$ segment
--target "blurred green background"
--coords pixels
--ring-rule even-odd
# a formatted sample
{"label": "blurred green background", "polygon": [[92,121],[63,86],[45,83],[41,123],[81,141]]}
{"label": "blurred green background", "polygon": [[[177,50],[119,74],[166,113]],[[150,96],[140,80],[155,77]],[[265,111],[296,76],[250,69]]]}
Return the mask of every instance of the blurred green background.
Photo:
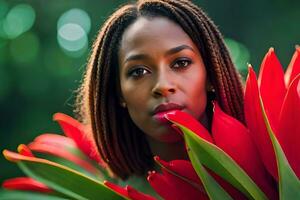
{"label": "blurred green background", "polygon": [[[91,45],[99,28],[106,18],[120,5],[128,1],[114,0],[110,1],[102,0],[95,1],[73,0],[0,0],[0,118],[0,150],[6,149],[15,150],[20,143],[28,143],[36,136],[42,133],[49,132],[60,133],[61,131],[56,123],[52,121],[52,115],[56,112],[61,112],[72,115],[75,93],[81,79]],[[283,66],[287,66],[295,49],[295,45],[300,43],[300,0],[254,0],[250,1],[230,0],[211,1],[207,0],[192,1],[202,7],[215,22],[225,37],[237,67],[245,75],[247,70],[246,63],[251,63],[257,70],[264,55],[270,47],[274,47],[277,54]],[[5,179],[22,175],[17,166],[7,161],[1,155],[0,160],[0,183]]]}

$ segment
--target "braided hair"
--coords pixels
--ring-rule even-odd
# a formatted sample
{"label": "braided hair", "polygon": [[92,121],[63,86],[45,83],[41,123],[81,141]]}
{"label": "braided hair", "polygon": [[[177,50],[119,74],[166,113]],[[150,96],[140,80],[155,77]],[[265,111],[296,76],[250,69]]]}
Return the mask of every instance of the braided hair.
{"label": "braided hair", "polygon": [[90,57],[77,98],[77,111],[83,123],[91,126],[93,135],[99,151],[103,159],[115,176],[125,179],[132,175],[142,175],[154,166],[153,157],[148,143],[144,134],[133,122],[127,110],[122,107],[119,102],[120,90],[118,58],[118,53],[121,39],[124,32],[127,27],[132,24],[140,17],[165,17],[179,25],[189,36],[198,48],[203,59],[206,69],[208,78],[215,90],[215,97],[223,110],[230,115],[244,123],[243,102],[243,90],[239,75],[234,67],[228,51],[225,45],[221,34],[215,25],[201,9],[188,0],[140,0],[135,3],[124,5],[112,14],[102,27],[94,43]]}

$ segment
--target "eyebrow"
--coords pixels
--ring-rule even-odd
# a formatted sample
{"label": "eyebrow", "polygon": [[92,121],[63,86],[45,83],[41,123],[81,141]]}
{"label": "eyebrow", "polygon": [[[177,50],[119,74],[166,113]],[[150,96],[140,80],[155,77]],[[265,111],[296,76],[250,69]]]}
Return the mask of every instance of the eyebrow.
{"label": "eyebrow", "polygon": [[169,55],[177,53],[185,49],[188,49],[194,52],[195,52],[193,48],[187,45],[182,45],[172,48],[165,53],[165,55]]}
{"label": "eyebrow", "polygon": [[[181,45],[176,47],[175,47],[168,50],[165,54],[165,55],[169,55],[177,53],[185,49],[191,50],[191,51],[195,52],[193,48],[187,45]],[[125,63],[129,61],[136,60],[140,60],[149,58],[150,57],[146,54],[135,54],[137,55],[132,55],[126,58],[124,62]]]}

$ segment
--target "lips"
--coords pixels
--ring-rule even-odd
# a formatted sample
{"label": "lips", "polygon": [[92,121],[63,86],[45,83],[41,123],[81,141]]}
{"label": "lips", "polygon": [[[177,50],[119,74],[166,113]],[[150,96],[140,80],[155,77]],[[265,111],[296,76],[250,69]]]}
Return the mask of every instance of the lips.
{"label": "lips", "polygon": [[154,118],[155,119],[160,122],[165,123],[169,121],[163,116],[167,113],[174,112],[176,110],[182,110],[184,107],[181,105],[174,103],[163,103],[165,104],[161,104],[155,107],[152,113]]}

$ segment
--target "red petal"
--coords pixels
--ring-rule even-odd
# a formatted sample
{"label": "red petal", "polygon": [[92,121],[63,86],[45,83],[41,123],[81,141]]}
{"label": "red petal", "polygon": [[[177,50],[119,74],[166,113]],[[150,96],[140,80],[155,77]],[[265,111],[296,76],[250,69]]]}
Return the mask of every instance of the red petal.
{"label": "red petal", "polygon": [[192,164],[188,161],[184,160],[175,160],[168,162],[166,162],[162,160],[157,156],[156,155],[155,159],[162,167],[163,176],[170,186],[176,188],[180,188],[180,191],[177,191],[177,199],[208,199],[208,197],[202,184],[198,176],[193,168]]}
{"label": "red petal", "polygon": [[258,149],[263,162],[268,171],[272,176],[278,180],[277,172],[277,168],[274,150],[265,125],[262,112],[260,105],[260,99],[256,77],[255,73],[251,67],[249,67],[248,77],[247,78],[245,92],[244,102],[244,106],[246,122],[251,134],[252,138],[256,145]]}
{"label": "red petal", "polygon": [[213,140],[211,136],[204,126],[192,116],[187,113],[177,110],[176,111],[165,114],[165,117],[172,122],[175,122],[187,128],[195,133],[202,138],[209,142],[213,143]]}
{"label": "red petal", "polygon": [[130,186],[126,186],[126,189],[128,193],[130,199],[135,200],[155,200],[155,198],[151,196],[140,192],[136,190]]}
{"label": "red petal", "polygon": [[[203,186],[200,180],[193,167],[189,161],[181,160],[175,160],[168,162],[161,160],[157,157],[156,156],[156,161],[160,163],[164,167],[169,169],[183,177],[188,179],[190,183],[192,181],[193,181],[198,189],[197,193],[192,189],[189,186],[186,190],[189,195],[186,195],[181,198],[188,199],[209,199]],[[246,197],[240,192],[231,185],[209,169],[207,169],[211,176],[213,176],[220,185],[235,199],[240,199],[238,200],[246,199]],[[173,185],[173,187],[180,188],[186,188],[189,183],[185,183],[185,186],[182,187],[182,181],[179,181],[175,179],[177,178],[173,176],[165,170],[163,170],[164,175],[169,183]],[[202,192],[199,193],[199,191],[202,191]]]}
{"label": "red petal", "polygon": [[112,183],[108,181],[104,181],[104,185],[106,186],[117,193],[125,197],[129,198],[128,193],[126,189],[116,184]]}
{"label": "red petal", "polygon": [[266,112],[270,123],[274,131],[276,130],[278,125],[279,119],[278,113],[280,112],[283,101],[286,93],[286,89],[284,79],[284,74],[283,69],[275,53],[273,48],[270,48],[268,53],[265,56],[261,66],[258,81],[260,92],[263,101],[264,107]]}
{"label": "red petal", "polygon": [[[191,163],[191,162],[184,160],[173,160],[169,162],[162,160],[157,156],[154,157],[154,158],[156,162],[157,162],[161,165],[179,175],[186,178],[191,181],[192,181],[202,187],[202,184],[200,180]],[[204,189],[203,187],[203,191],[205,191]]]}
{"label": "red petal", "polygon": [[28,177],[17,177],[19,178],[14,178],[5,180],[2,184],[2,187],[9,190],[18,190],[33,191],[45,193],[49,193],[54,191],[45,185],[44,184],[33,179]]}
{"label": "red petal", "polygon": [[44,153],[52,155],[63,158],[72,162],[80,166],[93,174],[96,174],[100,172],[92,165],[88,162],[75,155],[70,152],[63,146],[59,146],[56,144],[47,143],[43,143],[35,142],[35,141],[31,143],[27,146],[33,151],[40,152],[40,153]]}
{"label": "red petal", "polygon": [[99,153],[98,154],[97,148],[92,138],[91,134],[84,130],[88,130],[82,124],[73,118],[69,116],[62,113],[56,113],[53,117],[53,119],[59,123],[64,132],[64,134],[73,139],[78,147],[79,148],[89,157],[94,160],[98,162],[99,164],[104,165]]}
{"label": "red petal", "polygon": [[178,195],[179,191],[184,192],[184,191],[180,189],[180,190],[175,188],[174,185],[170,184],[166,179],[166,177],[161,174],[158,173],[154,171],[152,172],[150,172],[147,179],[151,186],[163,199],[168,200],[180,199],[180,197]]}
{"label": "red petal", "polygon": [[290,87],[289,86],[294,78],[299,74],[300,74],[300,46],[298,46],[297,45],[296,50],[285,73],[285,79],[286,87]]}
{"label": "red petal", "polygon": [[38,136],[34,139],[34,142],[48,144],[56,145],[60,147],[63,146],[66,148],[77,148],[77,147],[75,143],[72,139],[62,135],[54,134],[50,133],[46,133]]}
{"label": "red petal", "polygon": [[272,187],[271,177],[266,172],[263,164],[260,159],[259,154],[253,141],[249,134],[248,129],[241,123],[239,121],[223,112],[217,103],[214,103],[215,109],[213,119],[212,128],[212,132],[216,145],[226,152],[228,154],[238,163],[240,167],[244,169],[247,174],[254,180],[267,195],[271,198],[277,195],[275,190]]}
{"label": "red petal", "polygon": [[34,157],[34,156],[30,149],[24,144],[20,144],[17,149],[20,154],[25,156]]}
{"label": "red petal", "polygon": [[292,82],[288,90],[282,109],[280,116],[280,121],[279,126],[278,137],[277,135],[279,141],[291,166],[295,172],[299,179],[300,177],[300,123],[299,118],[300,120],[300,73]]}
{"label": "red petal", "polygon": [[127,185],[125,188],[122,187],[116,184],[112,183],[108,181],[104,181],[104,185],[105,185],[117,193],[123,196],[133,200],[154,200],[156,199],[150,196],[151,195],[144,194],[136,190],[132,187]]}

